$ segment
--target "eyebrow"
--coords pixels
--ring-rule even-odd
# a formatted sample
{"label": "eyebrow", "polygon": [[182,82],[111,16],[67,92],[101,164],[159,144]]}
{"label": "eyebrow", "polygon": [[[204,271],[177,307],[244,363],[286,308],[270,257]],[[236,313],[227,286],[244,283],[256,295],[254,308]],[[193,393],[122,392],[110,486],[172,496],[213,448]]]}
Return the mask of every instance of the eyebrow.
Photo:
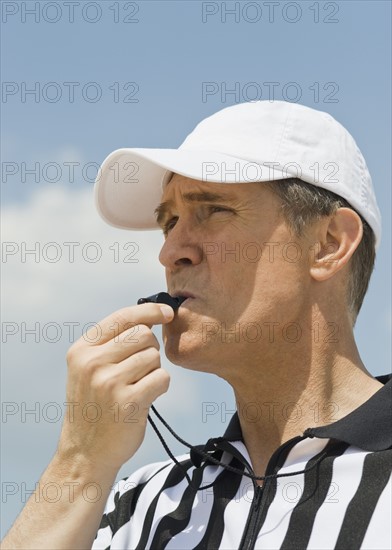
{"label": "eyebrow", "polygon": [[[183,201],[189,204],[207,202],[214,203],[225,202],[229,202],[233,200],[233,197],[230,195],[224,195],[216,193],[210,192],[189,192],[182,195]],[[172,200],[161,202],[158,206],[154,211],[158,225],[162,224],[169,210],[174,204]]]}

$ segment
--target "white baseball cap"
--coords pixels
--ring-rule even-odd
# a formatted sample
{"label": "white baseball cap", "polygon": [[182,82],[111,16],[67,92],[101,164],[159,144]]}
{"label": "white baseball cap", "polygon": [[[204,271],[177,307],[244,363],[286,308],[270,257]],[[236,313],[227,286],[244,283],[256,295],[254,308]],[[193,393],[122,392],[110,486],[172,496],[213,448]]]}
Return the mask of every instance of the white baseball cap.
{"label": "white baseball cap", "polygon": [[104,220],[115,227],[136,230],[159,229],[153,212],[161,201],[163,189],[174,173],[205,182],[232,183],[262,182],[295,177],[314,185],[331,191],[343,198],[366,220],[375,233],[377,247],[381,237],[381,218],[369,172],[362,154],[349,132],[329,114],[294,103],[262,100],[243,103],[225,108],[200,122],[177,149],[141,148],[125,148],[114,151],[104,161],[95,181],[95,198],[98,211]]}

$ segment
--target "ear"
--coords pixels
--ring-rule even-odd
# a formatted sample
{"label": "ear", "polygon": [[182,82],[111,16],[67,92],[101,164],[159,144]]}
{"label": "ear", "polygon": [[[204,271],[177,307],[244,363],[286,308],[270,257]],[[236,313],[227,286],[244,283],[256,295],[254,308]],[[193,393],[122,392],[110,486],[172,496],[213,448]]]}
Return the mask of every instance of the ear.
{"label": "ear", "polygon": [[349,208],[339,208],[334,215],[322,219],[319,224],[318,231],[318,240],[313,247],[313,257],[310,271],[313,278],[317,281],[323,281],[330,278],[347,264],[361,241],[363,233],[363,227],[361,219],[355,211]]}

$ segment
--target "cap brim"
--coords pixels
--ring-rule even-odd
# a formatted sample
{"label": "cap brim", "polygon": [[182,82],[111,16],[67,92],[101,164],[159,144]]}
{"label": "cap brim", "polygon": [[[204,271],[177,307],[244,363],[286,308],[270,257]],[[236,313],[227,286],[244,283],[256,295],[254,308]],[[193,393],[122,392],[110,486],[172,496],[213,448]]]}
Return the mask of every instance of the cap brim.
{"label": "cap brim", "polygon": [[153,212],[161,201],[163,190],[173,172],[199,181],[221,183],[259,182],[290,178],[292,175],[275,167],[261,164],[212,151],[176,149],[123,148],[112,152],[104,161],[98,173],[95,184],[95,200],[98,211],[104,220],[111,225],[120,228],[138,230],[159,229]]}

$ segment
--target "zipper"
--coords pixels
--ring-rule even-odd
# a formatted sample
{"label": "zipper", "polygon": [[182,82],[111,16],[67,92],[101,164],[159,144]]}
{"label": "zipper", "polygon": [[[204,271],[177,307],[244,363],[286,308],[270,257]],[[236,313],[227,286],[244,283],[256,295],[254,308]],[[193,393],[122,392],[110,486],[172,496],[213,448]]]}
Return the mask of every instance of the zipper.
{"label": "zipper", "polygon": [[259,522],[259,515],[263,492],[264,486],[255,485],[255,491],[247,521],[239,548],[239,550],[249,550],[253,549],[256,541],[258,532],[257,529],[257,525]]}
{"label": "zipper", "polygon": [[[269,478],[264,481],[263,486],[259,486],[254,481],[254,495],[246,524],[244,530],[242,538],[239,546],[239,550],[254,550],[256,541],[263,521],[265,519],[262,512],[265,501],[263,503],[263,496],[266,490],[268,489],[271,482],[271,478]],[[305,437],[301,436],[296,436],[285,443],[274,452],[269,461],[266,470],[266,475],[271,475],[277,463],[282,451],[288,447],[292,447]]]}

